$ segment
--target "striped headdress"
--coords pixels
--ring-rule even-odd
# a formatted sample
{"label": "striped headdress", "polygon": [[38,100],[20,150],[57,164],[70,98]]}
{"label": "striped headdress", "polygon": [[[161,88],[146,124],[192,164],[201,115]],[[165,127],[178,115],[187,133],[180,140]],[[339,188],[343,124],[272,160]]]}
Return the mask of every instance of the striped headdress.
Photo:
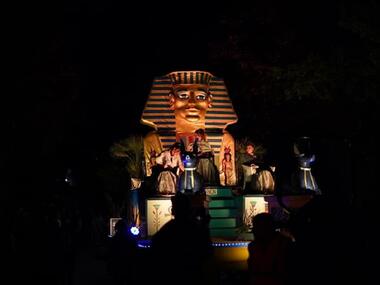
{"label": "striped headdress", "polygon": [[175,71],[177,72],[172,72],[168,74],[168,76],[171,80],[172,85],[177,85],[182,84],[180,85],[187,84],[198,84],[209,85],[211,77],[213,76],[209,72],[199,71]]}
{"label": "striped headdress", "polygon": [[141,123],[152,127],[158,131],[163,148],[167,148],[176,141],[176,128],[174,111],[170,109],[169,98],[169,94],[172,90],[173,85],[178,84],[208,84],[210,88],[209,90],[212,97],[212,107],[207,110],[206,115],[206,133],[210,141],[215,152],[219,154],[221,139],[218,139],[228,125],[236,123],[238,119],[231,102],[225,85],[223,79],[215,77],[211,73],[199,71],[181,71],[179,72],[173,72],[163,76],[155,78],[141,118]]}

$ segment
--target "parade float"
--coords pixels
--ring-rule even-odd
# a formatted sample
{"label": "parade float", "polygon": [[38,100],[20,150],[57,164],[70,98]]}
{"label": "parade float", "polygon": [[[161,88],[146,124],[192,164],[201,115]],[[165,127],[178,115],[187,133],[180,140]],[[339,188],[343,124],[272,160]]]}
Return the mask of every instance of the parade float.
{"label": "parade float", "polygon": [[[266,212],[273,214],[278,220],[286,220],[290,210],[302,207],[312,199],[316,189],[307,189],[306,180],[310,180],[311,174],[309,165],[300,165],[300,181],[305,180],[304,187],[306,191],[301,195],[277,196],[275,182],[271,174],[272,170],[248,159],[242,165],[238,165],[235,141],[232,135],[227,131],[228,126],[237,123],[238,118],[223,80],[206,71],[176,71],[154,79],[150,92],[141,117],[141,123],[151,127],[151,131],[143,138],[143,155],[144,175],[143,179],[132,178],[132,192],[136,194],[141,184],[141,180],[152,181],[153,195],[137,203],[134,195],[131,195],[134,206],[131,228],[140,236],[140,246],[149,248],[149,241],[160,229],[165,224],[172,219],[172,196],[179,192],[189,196],[194,206],[203,208],[208,216],[208,225],[216,255],[221,260],[235,262],[244,267],[248,256],[247,245],[254,238],[250,230],[252,218],[259,213]],[[252,176],[258,186],[255,193],[245,191],[246,183],[253,184]],[[296,146],[297,156],[305,161],[305,157]],[[115,218],[110,224],[110,234],[112,234]]]}

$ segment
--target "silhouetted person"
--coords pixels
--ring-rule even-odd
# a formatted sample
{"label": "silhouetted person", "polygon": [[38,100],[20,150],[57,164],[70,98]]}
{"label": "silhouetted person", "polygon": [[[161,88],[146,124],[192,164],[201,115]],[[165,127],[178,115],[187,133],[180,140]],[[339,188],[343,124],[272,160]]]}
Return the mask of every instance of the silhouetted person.
{"label": "silhouetted person", "polygon": [[[339,206],[321,195],[315,195],[313,199],[291,216],[290,225],[296,241],[295,244],[296,254],[293,264],[295,271],[294,280],[293,284],[308,284],[312,285],[325,283],[334,284],[368,284],[365,279],[367,276],[359,273],[360,267],[367,259],[358,260],[355,254],[360,247],[359,238],[361,234],[355,224],[355,219],[351,212],[340,212]],[[366,220],[360,220],[359,223],[365,226]]]}
{"label": "silhouetted person", "polygon": [[208,227],[203,224],[203,222],[199,223],[193,214],[190,200],[188,196],[178,192],[172,199],[172,211],[174,219],[165,224],[152,238],[152,245],[153,263],[151,267],[158,271],[154,274],[157,284],[198,284],[204,280],[204,266],[210,256],[211,258],[212,249],[208,231]]}
{"label": "silhouetted person", "polygon": [[273,218],[269,213],[261,213],[253,217],[252,222],[252,228],[254,236],[254,240],[248,245],[249,255],[248,261],[249,279],[249,284],[262,285],[274,285],[287,284],[289,277],[289,272],[290,260],[292,252],[292,240],[276,231]]}
{"label": "silhouetted person", "polygon": [[127,222],[123,219],[117,222],[115,226],[115,235],[112,237],[110,247],[110,257],[108,265],[108,269],[111,274],[113,278],[114,284],[133,284],[137,283],[137,278],[136,273],[138,261],[137,246],[137,242],[130,232]]}
{"label": "silhouetted person", "polygon": [[43,243],[39,256],[44,260],[44,269],[46,273],[42,276],[41,284],[63,284],[63,281],[65,269],[65,256],[64,239],[62,225],[62,215],[57,204],[52,203],[47,206],[45,217],[44,215],[44,226],[43,233],[41,239]]}

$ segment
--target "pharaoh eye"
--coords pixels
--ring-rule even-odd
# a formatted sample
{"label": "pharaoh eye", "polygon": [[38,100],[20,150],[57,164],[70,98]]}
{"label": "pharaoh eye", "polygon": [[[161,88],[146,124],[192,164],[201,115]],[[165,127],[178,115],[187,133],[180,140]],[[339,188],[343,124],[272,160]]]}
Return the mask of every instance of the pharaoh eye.
{"label": "pharaoh eye", "polygon": [[206,99],[206,95],[202,94],[201,95],[197,95],[196,98],[198,100],[205,100]]}
{"label": "pharaoh eye", "polygon": [[203,101],[207,99],[207,91],[206,91],[202,89],[197,89],[199,90],[194,91],[195,99],[201,101]]}
{"label": "pharaoh eye", "polygon": [[180,99],[188,99],[189,97],[189,96],[188,92],[184,91],[178,91],[177,93],[177,97]]}

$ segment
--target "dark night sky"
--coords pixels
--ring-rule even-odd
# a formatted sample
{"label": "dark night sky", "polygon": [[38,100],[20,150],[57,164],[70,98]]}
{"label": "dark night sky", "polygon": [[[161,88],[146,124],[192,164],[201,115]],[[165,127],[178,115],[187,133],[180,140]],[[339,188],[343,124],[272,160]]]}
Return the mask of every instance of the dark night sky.
{"label": "dark night sky", "polygon": [[[12,76],[16,83],[18,93],[36,105],[40,105],[44,112],[51,108],[49,100],[55,101],[56,108],[63,110],[66,103],[68,111],[79,117],[77,122],[86,120],[95,121],[103,132],[109,130],[108,134],[128,132],[124,125],[139,116],[154,76],[178,69],[207,69],[228,80],[233,74],[234,70],[225,69],[223,63],[217,64],[210,63],[209,58],[211,51],[208,47],[210,41],[217,39],[225,40],[226,34],[220,22],[229,18],[238,19],[245,9],[254,9],[243,5],[229,6],[180,9],[168,4],[138,4],[133,8],[127,4],[117,4],[105,1],[63,1],[59,4],[29,4],[18,11],[12,22],[11,43],[11,62]],[[295,1],[291,6],[280,4],[255,5],[265,14],[278,13],[277,23],[265,26],[268,30],[252,31],[253,36],[257,37],[256,52],[270,48],[269,38],[265,33],[270,33],[284,23],[288,24],[290,29],[296,28],[306,46],[311,44],[308,35],[313,34],[313,41],[318,42],[317,38],[323,36],[325,42],[329,35],[324,34],[328,29],[322,25],[328,22],[324,11],[324,21],[312,22],[322,14],[314,7],[297,7],[303,1]],[[134,109],[124,112],[132,97],[137,103]],[[39,110],[29,110],[34,115],[43,117]],[[306,9],[301,15],[296,9]],[[315,34],[316,24],[321,31]],[[30,104],[24,104],[27,110],[31,108]],[[22,94],[32,92],[34,96]],[[242,26],[241,29],[255,29]],[[307,33],[301,30],[308,29]]]}
{"label": "dark night sky", "polygon": [[[146,129],[139,124],[139,119],[154,76],[181,69],[205,69],[225,79],[237,111],[245,110],[239,92],[247,79],[241,80],[244,71],[232,55],[227,59],[217,54],[221,51],[227,52],[236,35],[238,42],[243,36],[247,46],[240,49],[241,54],[247,54],[259,65],[283,65],[300,62],[307,54],[314,53],[324,56],[330,53],[331,47],[345,41],[348,47],[356,44],[338,30],[338,1],[251,1],[250,4],[243,3],[220,4],[209,7],[187,3],[187,7],[182,8],[175,4],[137,2],[133,4],[108,1],[83,1],[33,2],[11,7],[10,19],[7,24],[7,67],[11,90],[8,97],[10,107],[6,117],[6,131],[9,135],[4,148],[5,166],[17,177],[39,175],[53,176],[66,167],[74,165],[88,166],[116,140],[135,132],[143,133]],[[243,111],[238,125],[232,132],[252,130],[252,119]],[[286,135],[286,127],[276,124],[282,120],[278,118],[268,126],[279,132],[273,138]],[[323,133],[324,120],[318,126],[314,117],[312,133]],[[288,136],[301,135],[306,128],[307,122],[301,126],[299,135],[292,128]],[[326,129],[326,137],[334,133],[334,129]],[[32,171],[19,171],[20,164]],[[280,108],[279,117],[288,114]],[[260,106],[253,106],[255,110],[260,111]]]}

